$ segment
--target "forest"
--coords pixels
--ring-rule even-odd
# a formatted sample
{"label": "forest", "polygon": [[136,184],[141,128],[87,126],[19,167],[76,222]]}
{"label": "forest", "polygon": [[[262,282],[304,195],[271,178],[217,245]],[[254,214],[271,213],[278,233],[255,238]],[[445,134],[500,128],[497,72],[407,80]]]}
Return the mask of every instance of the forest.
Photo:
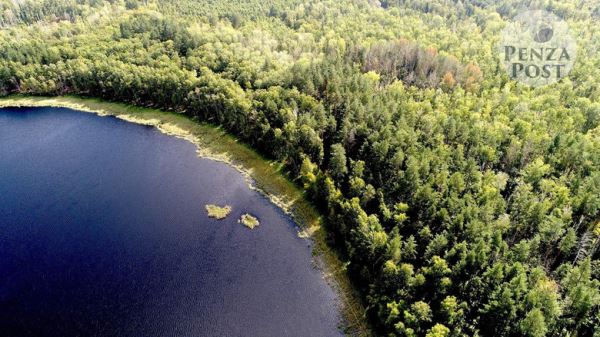
{"label": "forest", "polygon": [[[289,175],[324,216],[329,242],[347,263],[347,272],[367,307],[364,314],[376,335],[441,337],[476,336],[543,336],[600,337],[600,53],[600,4],[595,0],[380,0],[224,0],[39,0],[0,1],[0,95],[82,95],[168,110],[222,127],[269,158],[283,162]],[[533,88],[510,79],[500,64],[494,45],[507,22],[524,8],[546,9],[567,22],[577,42],[578,56],[571,74],[555,84]]]}

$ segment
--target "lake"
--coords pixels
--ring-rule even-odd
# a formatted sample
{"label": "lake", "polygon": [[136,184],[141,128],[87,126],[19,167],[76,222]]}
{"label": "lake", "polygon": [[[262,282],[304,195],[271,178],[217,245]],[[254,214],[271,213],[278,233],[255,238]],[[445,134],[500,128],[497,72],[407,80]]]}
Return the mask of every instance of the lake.
{"label": "lake", "polygon": [[[313,261],[311,241],[297,237],[298,229],[292,220],[266,198],[248,187],[243,176],[227,164],[197,157],[195,144],[162,134],[154,128],[64,108],[0,108],[0,336],[304,336],[341,336],[339,299]],[[207,218],[205,204],[232,205],[232,212],[225,220]],[[243,213],[250,213],[260,219],[260,225],[251,231],[237,221]]]}

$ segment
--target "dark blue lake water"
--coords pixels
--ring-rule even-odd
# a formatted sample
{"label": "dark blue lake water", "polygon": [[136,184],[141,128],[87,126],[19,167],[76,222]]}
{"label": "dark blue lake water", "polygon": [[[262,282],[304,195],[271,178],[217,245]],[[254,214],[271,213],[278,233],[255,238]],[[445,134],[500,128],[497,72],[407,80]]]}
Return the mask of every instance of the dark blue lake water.
{"label": "dark blue lake water", "polygon": [[[196,157],[194,144],[164,135],[153,128],[63,108],[0,108],[0,336],[144,336],[338,336],[339,311],[336,294],[314,266],[309,241],[298,238],[295,224],[267,199],[247,187],[243,177],[226,164]],[[208,219],[204,206],[209,203],[232,205],[233,211],[226,220]],[[260,218],[260,226],[251,231],[236,221],[246,211]]]}

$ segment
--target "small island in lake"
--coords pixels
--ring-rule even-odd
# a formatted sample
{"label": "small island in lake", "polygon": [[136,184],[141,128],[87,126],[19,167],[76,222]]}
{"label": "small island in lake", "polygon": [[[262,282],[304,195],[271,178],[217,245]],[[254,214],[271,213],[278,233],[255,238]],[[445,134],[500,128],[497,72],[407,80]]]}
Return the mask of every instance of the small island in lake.
{"label": "small island in lake", "polygon": [[205,207],[208,213],[208,217],[215,218],[219,220],[226,218],[230,213],[232,209],[231,206],[226,205],[222,207],[217,205],[211,204],[207,204]]}
{"label": "small island in lake", "polygon": [[253,229],[260,224],[257,218],[247,213],[245,214],[243,214],[238,222],[242,223],[244,225],[250,229]]}

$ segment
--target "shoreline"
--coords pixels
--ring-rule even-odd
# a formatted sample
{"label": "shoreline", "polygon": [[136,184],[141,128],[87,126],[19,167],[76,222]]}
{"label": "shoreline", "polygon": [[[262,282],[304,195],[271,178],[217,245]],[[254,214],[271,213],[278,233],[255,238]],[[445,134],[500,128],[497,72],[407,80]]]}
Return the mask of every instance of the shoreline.
{"label": "shoreline", "polygon": [[296,222],[300,229],[297,236],[314,241],[313,258],[324,278],[334,289],[338,295],[345,333],[350,336],[373,336],[364,315],[365,310],[357,293],[346,274],[344,264],[326,242],[326,234],[321,224],[321,216],[305,197],[304,192],[286,177],[282,171],[283,164],[265,158],[253,149],[219,127],[195,120],[181,113],[163,111],[158,109],[137,107],[129,104],[105,101],[101,99],[72,96],[61,96],[51,97],[39,96],[11,95],[0,99],[0,108],[13,107],[63,107],[96,114],[100,116],[112,116],[133,123],[152,126],[165,134],[189,141],[195,145],[199,157],[222,162],[231,166],[243,175],[248,186],[262,194]]}

